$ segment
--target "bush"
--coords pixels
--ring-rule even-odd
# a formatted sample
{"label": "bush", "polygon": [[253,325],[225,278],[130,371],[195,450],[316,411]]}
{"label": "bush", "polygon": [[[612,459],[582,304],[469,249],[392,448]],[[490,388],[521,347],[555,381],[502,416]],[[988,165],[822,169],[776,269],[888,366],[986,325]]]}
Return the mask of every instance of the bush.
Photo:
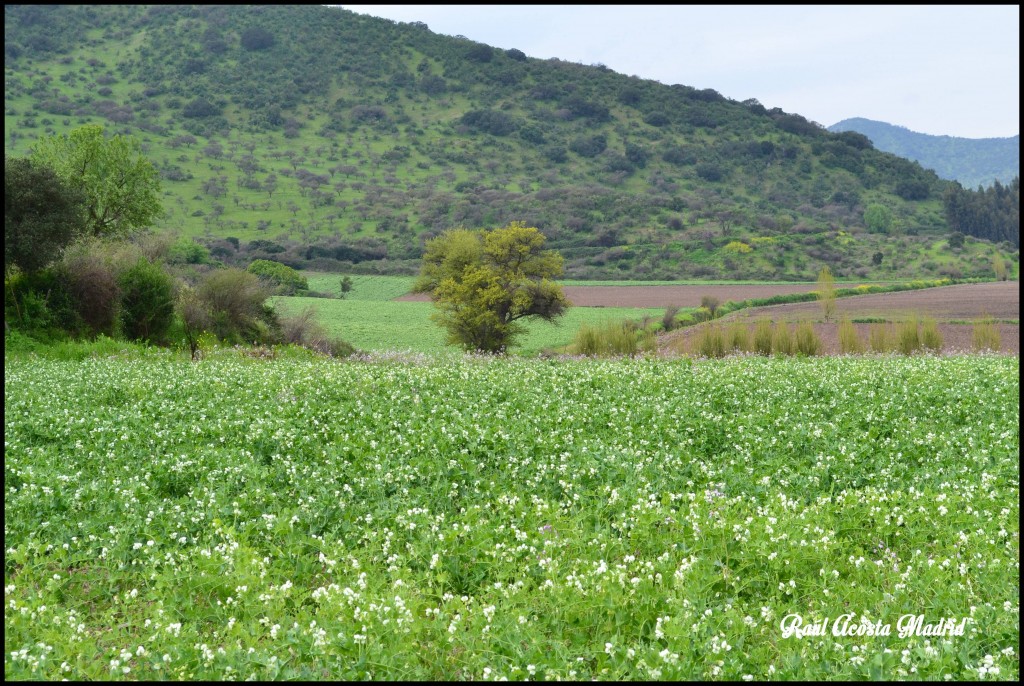
{"label": "bush", "polygon": [[838,337],[841,354],[859,354],[864,352],[865,346],[860,337],[854,324],[844,317],[843,317],[838,325]]}
{"label": "bush", "polygon": [[777,322],[773,333],[772,346],[776,355],[793,355],[794,347],[793,337],[788,325],[784,322]]}
{"label": "bush", "polygon": [[730,326],[728,334],[728,347],[734,350],[748,352],[751,350],[750,338],[748,329],[745,323],[736,322]]}
{"label": "bush", "polygon": [[710,325],[705,327],[697,334],[694,345],[695,351],[701,356],[709,358],[720,358],[725,356],[726,352],[726,347],[725,336],[720,326],[712,326]]}
{"label": "bush", "polygon": [[794,334],[796,351],[800,354],[811,356],[817,355],[820,351],[821,347],[821,341],[815,333],[811,322],[807,321],[801,321],[797,326]]}
{"label": "bush", "polygon": [[120,275],[117,284],[121,291],[120,318],[122,333],[127,339],[154,342],[162,342],[173,321],[174,309],[173,280],[160,266],[141,258],[135,264]]}
{"label": "bush", "polygon": [[772,350],[772,341],[773,337],[771,323],[766,319],[761,319],[756,324],[753,337],[753,348],[756,353],[767,356],[771,354]]}
{"label": "bush", "polygon": [[272,309],[264,303],[272,293],[254,274],[235,268],[227,268],[210,271],[199,284],[197,294],[206,306],[211,318],[211,331],[221,339],[236,343],[266,342],[270,335],[269,327],[276,324]]}
{"label": "bush", "polygon": [[65,274],[60,270],[51,268],[29,273],[22,272],[15,267],[5,272],[5,322],[9,320],[16,327],[34,336],[50,339],[64,339],[69,331],[77,330],[80,321],[74,309],[72,292]]}
{"label": "bush", "polygon": [[198,359],[201,343],[201,339],[205,332],[211,329],[213,324],[213,319],[207,306],[194,289],[189,286],[185,286],[179,292],[176,302],[176,308],[182,324],[182,330],[185,341],[189,349],[192,360]]}
{"label": "bush", "polygon": [[918,322],[916,318],[901,322],[898,328],[897,335],[897,346],[900,352],[906,355],[910,355],[918,351],[921,347]]}
{"label": "bush", "polygon": [[66,274],[74,299],[75,310],[81,320],[86,333],[93,336],[101,334],[113,336],[116,324],[121,291],[113,268],[99,251],[84,246],[65,254],[62,268]]}
{"label": "bush", "polygon": [[279,262],[262,259],[257,259],[250,264],[247,271],[269,282],[277,295],[291,295],[309,290],[307,279],[294,269]]}
{"label": "bush", "polygon": [[713,319],[713,314],[706,306],[702,306],[695,310],[692,317],[695,322],[700,323],[708,321]]}
{"label": "bush", "polygon": [[870,327],[869,336],[869,344],[872,351],[879,353],[885,353],[891,351],[893,348],[889,330],[889,325],[886,323],[872,323]]}
{"label": "bush", "polygon": [[577,354],[589,356],[613,356],[617,355],[632,356],[637,354],[641,347],[637,329],[633,322],[607,322],[599,326],[591,325],[586,323],[582,324],[576,335],[574,343],[574,348]]}
{"label": "bush", "polygon": [[701,307],[707,309],[711,318],[714,318],[721,304],[720,298],[712,295],[704,295],[701,299]]}
{"label": "bush", "polygon": [[976,351],[999,351],[1001,347],[1001,336],[991,317],[986,317],[975,322],[972,335],[973,342],[973,346]]}
{"label": "bush", "polygon": [[240,41],[243,48],[250,51],[264,50],[274,45],[275,40],[274,35],[267,30],[261,27],[249,27],[242,32]]}
{"label": "bush", "polygon": [[183,237],[167,247],[167,258],[169,263],[174,264],[210,264],[210,253],[208,248],[187,237]]}
{"label": "bush", "polygon": [[676,319],[676,317],[680,309],[678,306],[667,306],[665,312],[662,318],[662,329],[667,332],[672,331],[678,326]]}
{"label": "bush", "polygon": [[296,315],[281,318],[280,322],[282,342],[297,345],[324,354],[336,357],[347,357],[356,351],[350,344],[338,338],[333,338],[329,336],[324,328],[316,320],[316,309],[311,306],[306,308]]}
{"label": "bush", "polygon": [[943,338],[941,333],[938,329],[937,322],[931,317],[923,319],[921,327],[921,341],[922,345],[925,349],[935,353],[941,352],[943,345]]}

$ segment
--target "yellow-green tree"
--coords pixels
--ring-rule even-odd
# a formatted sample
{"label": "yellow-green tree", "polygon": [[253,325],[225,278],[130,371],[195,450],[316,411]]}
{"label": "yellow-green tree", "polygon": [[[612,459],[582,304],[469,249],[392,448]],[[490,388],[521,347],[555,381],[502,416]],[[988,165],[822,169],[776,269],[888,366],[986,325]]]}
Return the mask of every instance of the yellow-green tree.
{"label": "yellow-green tree", "polygon": [[431,317],[448,331],[448,344],[458,344],[468,351],[503,352],[526,330],[520,321],[531,318],[553,321],[563,315],[569,305],[559,285],[551,280],[562,274],[563,258],[555,251],[543,248],[546,239],[537,228],[527,227],[523,222],[512,222],[507,227],[490,230],[452,229],[427,242],[420,276],[414,288],[418,292],[429,293],[437,309]]}
{"label": "yellow-green tree", "polygon": [[817,297],[821,305],[825,321],[827,322],[835,312],[835,306],[836,294],[833,275],[827,266],[824,266],[819,273],[817,283]]}
{"label": "yellow-green tree", "polygon": [[57,176],[85,196],[85,212],[88,233],[95,236],[125,236],[149,226],[161,213],[159,174],[153,164],[143,155],[140,142],[135,137],[118,135],[106,138],[100,125],[84,125],[65,135],[42,137],[33,148],[30,157],[34,162],[52,168]]}

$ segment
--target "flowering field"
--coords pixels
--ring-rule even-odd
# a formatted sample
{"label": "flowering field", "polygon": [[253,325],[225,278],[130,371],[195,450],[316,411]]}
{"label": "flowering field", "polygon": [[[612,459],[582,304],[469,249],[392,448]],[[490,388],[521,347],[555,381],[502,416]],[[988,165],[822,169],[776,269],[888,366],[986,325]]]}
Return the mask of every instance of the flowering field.
{"label": "flowering field", "polygon": [[10,679],[815,679],[1016,679],[1019,675],[1019,358],[995,356],[572,361],[446,357],[337,362],[299,358],[259,361],[227,353],[193,364],[160,354],[68,362],[5,358],[5,678]]}

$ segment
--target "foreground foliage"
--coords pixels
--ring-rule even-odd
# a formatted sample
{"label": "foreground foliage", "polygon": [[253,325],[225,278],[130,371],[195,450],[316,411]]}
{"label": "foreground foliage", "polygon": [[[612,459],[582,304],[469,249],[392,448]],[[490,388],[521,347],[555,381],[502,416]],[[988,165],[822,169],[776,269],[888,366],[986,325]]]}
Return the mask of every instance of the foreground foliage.
{"label": "foreground foliage", "polygon": [[[5,678],[344,679],[705,679],[1016,678],[1019,666],[1019,359],[1012,357],[741,358],[722,361],[557,361],[411,357],[342,362],[293,358],[262,362],[227,353],[193,364],[153,349],[146,354],[64,361],[14,356],[5,358]],[[891,636],[781,637],[780,620],[796,612],[808,623],[847,614],[893,625]],[[905,614],[969,620],[964,636],[899,638],[895,622]]]}

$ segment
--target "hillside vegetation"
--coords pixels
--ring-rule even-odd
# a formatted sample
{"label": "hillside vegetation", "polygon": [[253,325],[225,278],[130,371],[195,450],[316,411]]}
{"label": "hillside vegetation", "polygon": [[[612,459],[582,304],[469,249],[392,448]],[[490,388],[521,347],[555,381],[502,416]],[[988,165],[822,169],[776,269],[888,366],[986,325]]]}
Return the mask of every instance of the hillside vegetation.
{"label": "hillside vegetation", "polygon": [[568,278],[668,279],[715,278],[810,280],[827,263],[838,278],[990,277],[997,256],[1017,272],[1016,244],[972,240],[951,248],[942,197],[951,184],[915,162],[875,150],[865,136],[851,132],[834,134],[794,113],[728,99],[716,92],[618,74],[603,66],[529,58],[523,53],[432,33],[424,23],[396,23],[334,8],[306,6],[5,6],[5,153],[24,156],[38,138],[93,123],[138,137],[162,175],[165,213],[156,228],[204,240],[215,258],[244,267],[254,259],[272,259],[300,269],[414,274],[426,239],[451,227],[492,227],[518,220],[540,229],[565,259]]}
{"label": "hillside vegetation", "polygon": [[877,149],[895,154],[920,163],[925,168],[934,170],[940,178],[959,181],[965,188],[989,187],[996,181],[1006,185],[1019,175],[1019,134],[1013,137],[973,139],[949,136],[936,136],[912,131],[904,127],[862,118],[850,118],[831,125],[828,129],[833,132],[853,131],[867,136]]}

